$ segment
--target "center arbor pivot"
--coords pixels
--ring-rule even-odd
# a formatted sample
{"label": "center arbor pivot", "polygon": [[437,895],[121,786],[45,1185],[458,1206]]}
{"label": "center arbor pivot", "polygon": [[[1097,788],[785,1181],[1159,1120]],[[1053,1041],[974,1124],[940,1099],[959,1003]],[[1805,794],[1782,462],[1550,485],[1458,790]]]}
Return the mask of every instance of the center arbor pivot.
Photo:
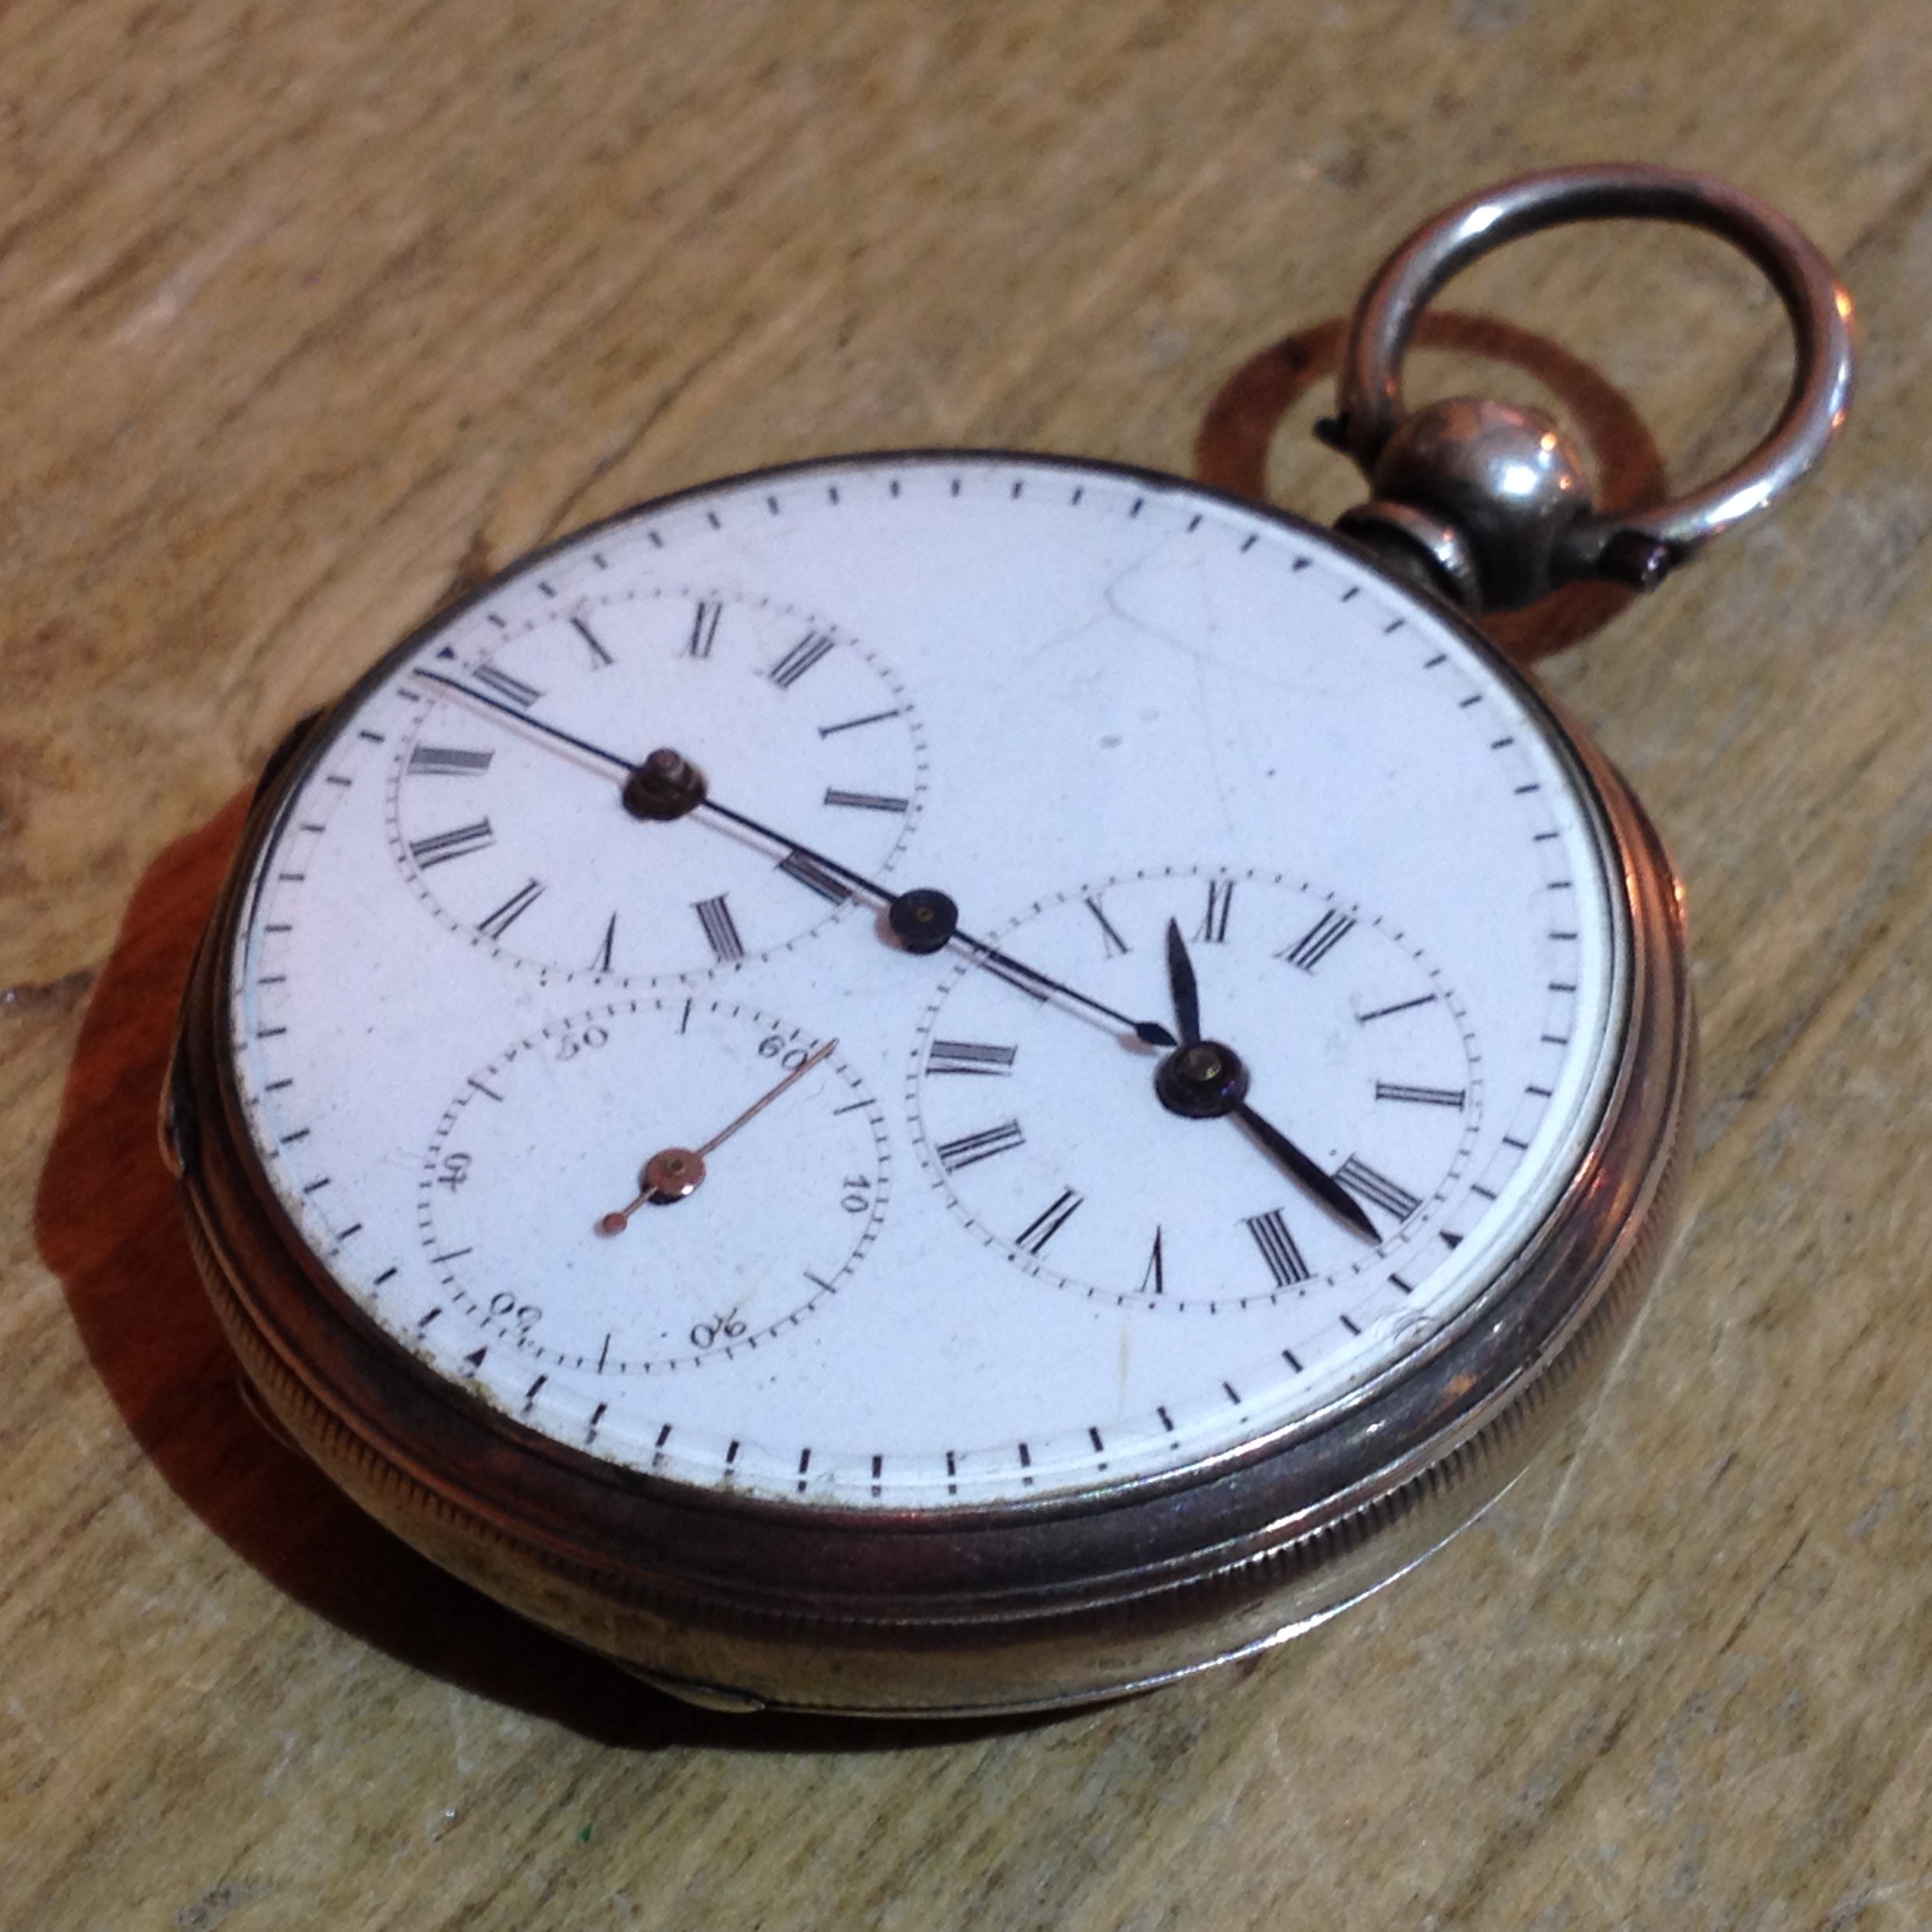
{"label": "center arbor pivot", "polygon": [[1219,1118],[1233,1114],[1242,1106],[1249,1090],[1249,1076],[1245,1064],[1232,1048],[1214,1040],[1200,1040],[1166,1055],[1155,1071],[1153,1084],[1162,1105],[1177,1115],[1195,1119]]}
{"label": "center arbor pivot", "polygon": [[945,949],[958,930],[958,908],[953,898],[937,889],[916,888],[897,896],[887,906],[887,925],[905,951],[917,955],[930,955]]}
{"label": "center arbor pivot", "polygon": [[644,820],[670,821],[687,814],[706,799],[707,787],[704,773],[672,747],[660,747],[631,772],[622,789],[623,806],[634,816]]}

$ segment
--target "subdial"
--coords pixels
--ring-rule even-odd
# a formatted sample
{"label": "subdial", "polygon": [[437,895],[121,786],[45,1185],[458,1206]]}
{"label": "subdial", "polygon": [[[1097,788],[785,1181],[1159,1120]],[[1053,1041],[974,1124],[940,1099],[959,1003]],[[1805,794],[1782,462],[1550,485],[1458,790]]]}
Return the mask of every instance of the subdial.
{"label": "subdial", "polygon": [[482,1350],[507,1345],[540,1361],[614,1376],[674,1371],[767,1346],[839,1289],[877,1237],[889,1193],[889,1156],[882,1112],[829,1041],[740,1004],[697,995],[616,1002],[556,1023],[519,1042],[471,1075],[447,1108],[425,1155],[417,1189],[420,1235],[444,1294],[435,1318],[473,1325]]}
{"label": "subdial", "polygon": [[1038,903],[994,937],[1046,972],[1073,976],[1129,1011],[1171,1011],[1182,1046],[1165,1054],[1050,1009],[1012,977],[962,962],[923,1018],[908,1082],[915,1133],[933,1179],[971,1228],[1029,1274],[1095,1297],[1196,1309],[1236,1307],[1309,1294],[1328,1279],[1384,1280],[1403,1296],[1448,1252],[1451,1237],[1425,1238],[1476,1144],[1483,1102],[1481,1051],[1462,1003],[1418,945],[1386,918],[1279,874],[1175,868],[1114,876]]}
{"label": "subdial", "polygon": [[850,885],[806,853],[774,848],[704,815],[652,823],[623,809],[623,763],[585,754],[572,741],[607,748],[636,766],[657,748],[675,745],[739,805],[869,876],[889,876],[919,815],[925,772],[923,732],[909,696],[882,660],[830,623],[777,605],[706,590],[665,590],[583,601],[507,632],[480,625],[443,645],[406,686],[418,696],[420,716],[395,754],[390,780],[389,837],[399,864],[414,888],[445,925],[507,960],[555,972],[642,983],[726,970],[794,945],[851,903]]}

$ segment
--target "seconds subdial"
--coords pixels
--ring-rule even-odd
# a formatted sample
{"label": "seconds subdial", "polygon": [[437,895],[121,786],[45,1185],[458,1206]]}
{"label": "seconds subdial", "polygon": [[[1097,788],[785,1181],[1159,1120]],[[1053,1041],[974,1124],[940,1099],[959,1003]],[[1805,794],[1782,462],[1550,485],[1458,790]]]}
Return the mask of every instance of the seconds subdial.
{"label": "seconds subdial", "polygon": [[[771,603],[696,589],[574,600],[516,624],[479,620],[425,660],[410,683],[419,716],[396,753],[390,776],[389,838],[404,877],[444,925],[504,960],[545,972],[646,982],[729,969],[792,945],[851,903],[849,883],[805,851],[774,849],[712,817],[643,822],[623,808],[624,772],[660,745],[676,744],[744,807],[871,875],[889,876],[919,815],[926,767],[923,732],[909,695],[882,659],[829,622]],[[617,758],[586,755],[583,743],[611,747]]]}
{"label": "seconds subdial", "polygon": [[886,1209],[890,1157],[882,1113],[835,1046],[749,1007],[698,994],[612,1002],[521,1039],[470,1076],[450,1103],[425,1156],[417,1189],[420,1238],[443,1291],[434,1318],[473,1327],[479,1346],[467,1359],[480,1377],[519,1391],[516,1358],[615,1376],[670,1372],[754,1350],[792,1328],[838,1290],[874,1241]]}
{"label": "seconds subdial", "polygon": [[[1423,1240],[1469,1160],[1482,1114],[1481,1054],[1456,994],[1414,942],[1375,913],[1275,874],[1169,868],[1099,880],[1039,903],[998,936],[1050,971],[1074,973],[1136,1011],[1174,1002],[1183,1047],[1166,1056],[1054,1011],[1013,980],[963,962],[927,1013],[908,1076],[908,1101],[928,1169],[962,1219],[1025,1272],[1097,1299],[1211,1312],[1308,1294],[1330,1281],[1388,1284],[1398,1300],[1447,1249]],[[1240,1090],[1196,1104],[1189,1095],[1222,1072],[1221,1057]],[[1188,970],[1176,975],[1170,928]]]}

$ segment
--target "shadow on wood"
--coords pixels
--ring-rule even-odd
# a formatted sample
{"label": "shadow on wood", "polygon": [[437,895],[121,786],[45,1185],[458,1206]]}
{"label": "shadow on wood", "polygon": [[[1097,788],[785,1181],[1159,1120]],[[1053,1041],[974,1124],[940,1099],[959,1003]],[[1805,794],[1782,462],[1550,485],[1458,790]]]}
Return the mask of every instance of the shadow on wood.
{"label": "shadow on wood", "polygon": [[[1458,352],[1507,365],[1534,376],[1561,400],[1566,421],[1593,459],[1597,507],[1612,511],[1662,502],[1667,486],[1661,453],[1631,403],[1594,369],[1545,339],[1497,318],[1457,311],[1428,310],[1418,318],[1414,346]],[[1265,501],[1268,451],[1286,411],[1315,384],[1332,379],[1341,363],[1348,324],[1336,317],[1281,339],[1238,368],[1211,401],[1196,440],[1195,475],[1205,484]],[[1482,626],[1513,661],[1526,665],[1575,643],[1610,623],[1638,593],[1615,584],[1594,582],[1570,585],[1524,610],[1488,616]]]}
{"label": "shadow on wood", "polygon": [[141,878],[95,987],[63,1094],[61,1118],[36,1199],[36,1233],[42,1256],[62,1281],[89,1358],[146,1454],[178,1496],[238,1555],[305,1608],[414,1668],[605,1743],[635,1749],[710,1746],[758,1750],[897,1748],[969,1735],[960,1725],[893,1725],[788,1717],[739,1718],[697,1711],[656,1694],[605,1661],[518,1617],[423,1559],[356,1508],[303,1458],[263,1429],[242,1397],[238,1369],[202,1290],[156,1141],[157,1104],[177,1010],[194,949],[243,826],[248,799],[238,795],[212,820],[166,848]]}

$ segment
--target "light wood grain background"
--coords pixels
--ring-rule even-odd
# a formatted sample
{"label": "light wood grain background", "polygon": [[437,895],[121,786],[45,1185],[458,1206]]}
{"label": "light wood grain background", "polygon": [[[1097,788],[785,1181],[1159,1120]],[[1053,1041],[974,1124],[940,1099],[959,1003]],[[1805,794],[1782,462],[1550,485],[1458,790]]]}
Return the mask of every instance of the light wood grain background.
{"label": "light wood grain background", "polygon": [[[1916,0],[1256,0],[1245,5],[787,2],[16,0],[0,24],[0,1924],[24,1928],[975,1929],[1647,1926],[1885,1932],[1932,1925],[1932,658],[1926,654],[1932,21]],[[251,775],[283,729],[458,586],[572,524],[712,474],[830,450],[950,442],[1081,451],[1245,483],[1324,515],[1357,493],[1305,430],[1326,402],[1294,376],[1385,248],[1437,204],[1523,167],[1608,157],[1712,168],[1786,207],[1837,260],[1861,301],[1868,357],[1851,431],[1823,475],[1782,511],[1541,665],[1651,804],[1689,878],[1707,1091],[1686,1234],[1601,1398],[1488,1519],[1370,1606],[1256,1664],[1073,1720],[957,1732],[730,1722],[682,1711],[492,1609],[370,1529],[248,1420],[196,1286],[152,1144],[152,1103],[174,1000]],[[1774,410],[1789,363],[1777,308],[1717,243],[1622,227],[1538,238],[1458,283],[1456,308],[1516,326],[1418,356],[1416,387],[1539,388],[1497,345],[1560,342],[1592,382],[1612,480],[1642,476],[1649,436],[1685,480],[1744,448]]]}

